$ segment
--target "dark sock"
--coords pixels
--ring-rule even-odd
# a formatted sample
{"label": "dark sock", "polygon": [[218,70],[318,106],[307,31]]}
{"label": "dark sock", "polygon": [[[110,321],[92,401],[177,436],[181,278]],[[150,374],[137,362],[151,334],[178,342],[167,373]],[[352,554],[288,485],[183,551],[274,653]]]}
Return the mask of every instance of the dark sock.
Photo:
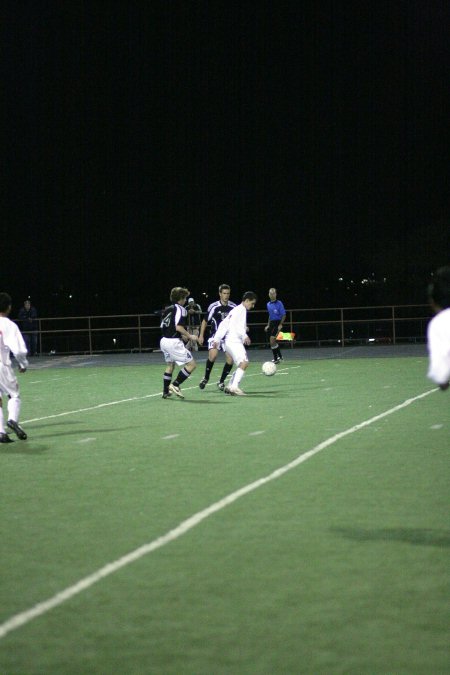
{"label": "dark sock", "polygon": [[169,385],[171,381],[171,374],[165,373],[164,373],[163,380],[163,393],[169,393]]}
{"label": "dark sock", "polygon": [[204,379],[209,380],[211,372],[212,369],[214,365],[214,361],[210,361],[208,357],[208,359],[206,363]]}
{"label": "dark sock", "polygon": [[189,377],[191,373],[184,368],[178,373],[176,380],[172,383],[176,386],[179,386]]}
{"label": "dark sock", "polygon": [[282,358],[281,355],[280,347],[278,346],[276,350],[277,354],[277,357],[281,359]]}
{"label": "dark sock", "polygon": [[234,364],[231,364],[225,363],[220,379],[220,383],[224,383],[226,378],[232,369],[233,365]]}
{"label": "dark sock", "polygon": [[273,359],[276,359],[277,357],[277,353],[278,347],[275,347],[271,348],[273,356]]}

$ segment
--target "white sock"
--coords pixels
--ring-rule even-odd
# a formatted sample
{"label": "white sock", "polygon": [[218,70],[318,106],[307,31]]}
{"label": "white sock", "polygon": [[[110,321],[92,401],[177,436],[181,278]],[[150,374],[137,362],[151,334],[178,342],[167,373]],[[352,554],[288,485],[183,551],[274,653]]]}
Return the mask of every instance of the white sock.
{"label": "white sock", "polygon": [[235,370],[235,372],[230,383],[230,386],[235,387],[239,387],[239,383],[240,383],[245,373],[245,371],[239,367]]}
{"label": "white sock", "polygon": [[5,433],[4,420],[3,411],[2,406],[0,406],[0,433]]}
{"label": "white sock", "polygon": [[8,402],[8,420],[12,420],[18,423],[21,404],[21,400],[19,396],[12,396]]}

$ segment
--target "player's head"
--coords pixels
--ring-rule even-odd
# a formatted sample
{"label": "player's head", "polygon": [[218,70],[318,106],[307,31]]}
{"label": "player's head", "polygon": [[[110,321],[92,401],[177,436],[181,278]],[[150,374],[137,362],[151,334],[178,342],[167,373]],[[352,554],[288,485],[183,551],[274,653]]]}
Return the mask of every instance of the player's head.
{"label": "player's head", "polygon": [[10,313],[12,302],[11,296],[8,293],[4,292],[0,292],[0,313],[6,315]]}
{"label": "player's head", "polygon": [[277,294],[277,290],[274,288],[270,288],[268,292],[269,297],[271,301],[272,301],[276,300]]}
{"label": "player's head", "polygon": [[253,309],[257,301],[257,294],[252,291],[248,291],[243,294],[242,301],[246,308],[249,309]]}
{"label": "player's head", "polygon": [[174,287],[171,291],[170,296],[170,300],[175,303],[179,303],[182,301],[186,301],[186,299],[189,295],[189,290],[183,287]]}
{"label": "player's head", "polygon": [[219,287],[219,295],[221,302],[226,304],[228,301],[230,297],[231,290],[229,285],[227,284],[221,284]]}
{"label": "player's head", "polygon": [[435,274],[428,288],[428,296],[433,307],[438,310],[450,308],[450,266],[446,266],[438,269]]}

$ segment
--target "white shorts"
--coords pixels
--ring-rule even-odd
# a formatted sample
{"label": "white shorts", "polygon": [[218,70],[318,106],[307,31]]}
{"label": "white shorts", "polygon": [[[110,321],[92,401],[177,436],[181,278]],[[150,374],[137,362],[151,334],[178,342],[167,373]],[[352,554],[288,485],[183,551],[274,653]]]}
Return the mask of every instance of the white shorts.
{"label": "white shorts", "polygon": [[229,342],[225,340],[225,352],[229,354],[232,358],[234,363],[238,366],[241,362],[248,362],[248,358],[247,353],[245,347],[242,343],[238,342]]}
{"label": "white shorts", "polygon": [[6,394],[12,397],[19,397],[19,387],[18,382],[13,370],[12,366],[6,366],[0,363],[0,393]]}
{"label": "white shorts", "polygon": [[221,341],[218,347],[213,346],[214,341],[215,341],[214,337],[212,337],[208,339],[208,350],[215,349],[216,349],[219,351],[225,351],[225,345],[224,340],[221,340]]}
{"label": "white shorts", "polygon": [[164,355],[166,363],[175,363],[180,366],[188,363],[194,359],[191,353],[186,347],[181,339],[173,338],[162,338],[160,341],[160,347]]}

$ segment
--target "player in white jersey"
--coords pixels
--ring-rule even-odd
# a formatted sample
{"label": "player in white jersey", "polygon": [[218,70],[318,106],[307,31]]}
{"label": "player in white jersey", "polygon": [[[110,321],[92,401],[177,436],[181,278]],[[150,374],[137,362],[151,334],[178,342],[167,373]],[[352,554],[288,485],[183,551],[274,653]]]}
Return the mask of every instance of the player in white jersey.
{"label": "player in white jersey", "polygon": [[[8,318],[11,310],[11,298],[8,293],[0,292],[0,396],[4,394],[8,396],[7,410],[8,414],[7,427],[15,432],[19,439],[25,440],[28,436],[18,423],[21,404],[18,382],[13,369],[10,356],[12,351],[19,365],[19,371],[23,373],[28,368],[27,351],[24,340],[18,326]],[[5,431],[3,409],[0,405],[0,443],[7,443],[12,441]]]}
{"label": "player in white jersey", "polygon": [[237,367],[232,376],[228,387],[225,387],[225,392],[232,395],[245,395],[243,391],[238,387],[248,366],[248,358],[245,346],[250,344],[251,341],[247,333],[247,311],[254,308],[257,301],[257,297],[255,293],[251,291],[244,292],[241,304],[234,308],[220,324],[218,329],[214,337],[214,346],[217,348],[221,341],[224,340],[224,347],[227,354],[230,355]]}
{"label": "player in white jersey", "polygon": [[428,377],[434,382],[443,390],[448,389],[450,381],[450,266],[438,269],[434,279],[429,288],[429,296],[432,307],[436,314],[430,322],[428,326],[427,333],[429,357],[429,362]]}

